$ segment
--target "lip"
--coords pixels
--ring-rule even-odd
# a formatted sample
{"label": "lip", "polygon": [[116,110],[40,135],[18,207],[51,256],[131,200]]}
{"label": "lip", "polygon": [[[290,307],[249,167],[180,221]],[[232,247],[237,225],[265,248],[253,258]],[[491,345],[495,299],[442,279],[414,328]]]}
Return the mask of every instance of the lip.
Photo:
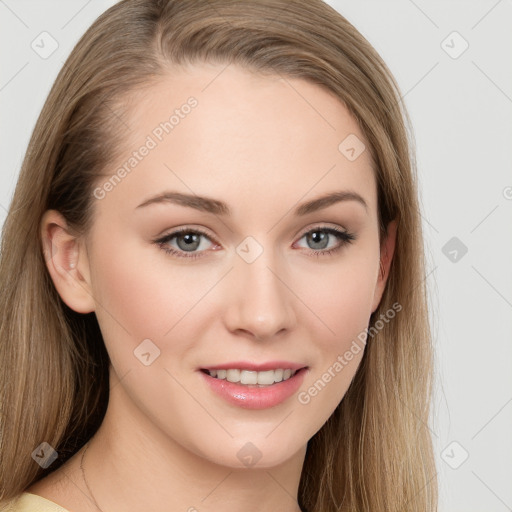
{"label": "lip", "polygon": [[230,362],[223,364],[201,368],[202,369],[212,370],[225,369],[237,369],[253,371],[262,371],[280,369],[285,369],[298,370],[307,366],[304,364],[280,360],[282,361],[270,361],[262,363],[253,363],[245,361],[240,361]]}
{"label": "lip", "polygon": [[[219,379],[212,377],[206,372],[201,370],[198,372],[212,391],[231,404],[246,409],[265,409],[277,406],[292,396],[299,389],[303,382],[305,374],[309,371],[308,367],[299,365],[293,369],[288,362],[286,366],[279,366],[282,362],[277,365],[273,362],[269,368],[269,364],[259,365],[249,364],[240,366],[240,363],[229,363],[229,366],[223,365],[207,368],[212,369],[239,368],[254,371],[265,371],[266,369],[287,368],[297,370],[294,376],[286,380],[264,387],[259,387],[256,385],[245,385],[230,382],[224,379]],[[253,369],[258,366],[258,370]]]}

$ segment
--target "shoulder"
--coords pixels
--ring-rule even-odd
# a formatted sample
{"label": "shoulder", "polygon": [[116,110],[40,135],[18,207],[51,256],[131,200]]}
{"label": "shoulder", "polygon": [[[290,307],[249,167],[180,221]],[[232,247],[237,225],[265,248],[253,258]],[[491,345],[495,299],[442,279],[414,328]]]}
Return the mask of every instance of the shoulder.
{"label": "shoulder", "polygon": [[49,500],[38,495],[27,492],[24,492],[16,498],[12,500],[1,508],[1,512],[69,512],[68,510]]}

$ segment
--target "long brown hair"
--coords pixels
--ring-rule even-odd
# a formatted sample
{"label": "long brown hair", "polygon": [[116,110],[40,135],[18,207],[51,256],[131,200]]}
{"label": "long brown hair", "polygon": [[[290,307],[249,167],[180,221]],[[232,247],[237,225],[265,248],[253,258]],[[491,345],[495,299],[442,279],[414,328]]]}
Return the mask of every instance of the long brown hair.
{"label": "long brown hair", "polygon": [[[71,457],[95,433],[103,418],[108,401],[108,357],[95,314],[78,314],[66,306],[55,289],[46,267],[39,230],[40,220],[47,209],[59,210],[77,233],[86,233],[93,220],[93,189],[102,172],[119,157],[112,148],[121,148],[127,136],[121,121],[130,93],[146,88],[171,72],[175,64],[200,62],[233,63],[254,71],[308,80],[335,94],[357,120],[371,151],[378,190],[380,236],[385,238],[388,221],[398,219],[397,243],[387,284],[381,303],[370,319],[371,326],[397,302],[402,311],[369,336],[362,362],[344,398],[324,426],[309,441],[299,488],[299,505],[308,512],[385,511],[431,512],[437,510],[437,483],[431,436],[428,428],[433,360],[426,294],[424,253],[412,132],[397,84],[387,67],[370,43],[339,13],[320,0],[124,0],[111,7],[93,23],[74,48],[53,85],[32,134],[2,233],[0,269],[0,354],[2,365],[0,376],[0,504],[10,500]],[[43,441],[51,445],[60,456],[49,468],[43,470],[30,455]]]}

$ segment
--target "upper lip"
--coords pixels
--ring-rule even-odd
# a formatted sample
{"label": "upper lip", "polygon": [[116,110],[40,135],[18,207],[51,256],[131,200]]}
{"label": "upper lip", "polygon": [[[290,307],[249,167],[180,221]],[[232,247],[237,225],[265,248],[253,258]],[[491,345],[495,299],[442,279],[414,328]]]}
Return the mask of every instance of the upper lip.
{"label": "upper lip", "polygon": [[271,361],[259,363],[254,363],[243,361],[235,361],[202,368],[201,369],[208,370],[237,369],[255,371],[262,371],[280,369],[285,369],[298,370],[307,366],[303,364],[286,361]]}

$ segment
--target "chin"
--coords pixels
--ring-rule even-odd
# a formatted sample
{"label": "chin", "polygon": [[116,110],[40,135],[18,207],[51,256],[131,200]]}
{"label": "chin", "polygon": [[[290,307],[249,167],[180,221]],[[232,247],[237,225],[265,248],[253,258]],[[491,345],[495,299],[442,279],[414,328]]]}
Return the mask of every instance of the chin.
{"label": "chin", "polygon": [[266,433],[257,438],[254,435],[251,442],[249,436],[242,440],[232,440],[224,445],[222,452],[210,453],[203,453],[202,457],[216,464],[234,469],[267,469],[280,466],[295,456],[301,449],[306,447],[307,441],[304,442],[302,446],[298,445],[293,447],[286,443],[285,440],[276,436],[274,440],[265,439]]}

